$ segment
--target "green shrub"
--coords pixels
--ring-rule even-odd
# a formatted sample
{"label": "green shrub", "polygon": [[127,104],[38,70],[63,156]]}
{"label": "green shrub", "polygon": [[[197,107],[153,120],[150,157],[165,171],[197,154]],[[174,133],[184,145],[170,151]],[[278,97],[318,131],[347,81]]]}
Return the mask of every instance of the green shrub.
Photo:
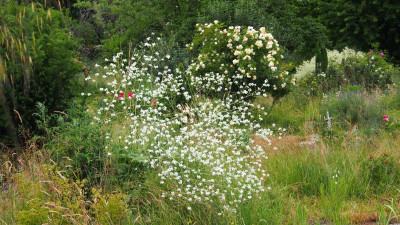
{"label": "green shrub", "polygon": [[100,52],[101,39],[103,38],[104,34],[104,30],[102,25],[100,21],[100,17],[97,15],[97,11],[95,7],[95,1],[82,1],[78,0],[77,2],[73,3],[71,10],[72,11],[71,15],[75,20],[73,25],[72,32],[74,37],[77,41],[80,47],[79,48],[81,55],[89,58],[93,58],[97,57]]}
{"label": "green shrub", "polygon": [[98,50],[97,46],[100,44],[100,40],[99,35],[96,31],[96,29],[95,25],[85,21],[78,23],[75,25],[73,31],[75,39],[76,38],[80,45],[80,51],[81,55],[90,58],[94,58],[97,56]]}
{"label": "green shrub", "polygon": [[228,29],[224,29],[222,24],[215,20],[214,23],[201,25],[197,25],[197,30],[193,42],[189,45],[189,49],[199,53],[198,57],[194,59],[188,70],[190,73],[190,81],[196,92],[212,96],[222,97],[230,94],[236,96],[243,98],[250,98],[249,93],[259,90],[265,91],[270,94],[275,98],[281,97],[288,93],[291,86],[295,81],[285,69],[285,65],[283,65],[279,44],[269,32],[263,27],[258,31],[251,27],[230,26]]}
{"label": "green shrub", "polygon": [[288,61],[292,61],[297,64],[304,60],[319,54],[328,44],[327,32],[326,28],[315,19],[305,15],[304,10],[300,1],[262,0],[248,0],[240,1],[218,0],[210,0],[201,8],[198,20],[199,23],[206,23],[214,20],[218,20],[229,26],[253,26],[257,29],[265,26],[268,30],[272,30],[275,37],[279,42],[284,50]]}
{"label": "green shrub", "polygon": [[314,0],[310,1],[301,1],[305,7],[303,13],[310,14],[316,18],[324,25],[328,28],[327,33],[334,47],[341,48],[347,46],[367,51],[371,48],[378,42],[381,48],[389,51],[396,59],[398,62],[400,55],[398,45],[400,41],[400,34],[398,31],[400,28],[400,19],[398,16],[400,9],[400,5],[398,1],[386,1],[382,0],[364,1],[322,0]]}
{"label": "green shrub", "polygon": [[[338,85],[346,86],[351,85],[361,85],[367,89],[367,90],[371,90],[377,88],[386,89],[391,82],[391,74],[398,72],[395,68],[382,57],[377,54],[368,54],[363,57],[351,57],[344,60],[338,69],[342,72],[342,78],[338,78],[338,76],[328,76],[331,74],[327,73],[327,80],[333,80],[338,79],[335,86],[338,87]],[[332,82],[327,81],[325,85],[326,85],[325,90],[329,88],[327,86],[332,84]],[[332,71],[334,75],[336,73]],[[331,69],[334,70],[334,67]]]}
{"label": "green shrub", "polygon": [[131,50],[131,54],[138,56],[137,61],[139,63],[146,63],[150,62],[149,57],[153,59],[157,63],[154,67],[150,68],[155,77],[158,77],[162,79],[163,76],[160,75],[167,66],[171,72],[176,72],[176,69],[180,69],[183,73],[183,68],[189,65],[193,52],[187,51],[184,49],[179,47],[177,40],[178,37],[174,35],[168,36],[157,36],[153,33],[142,42],[135,46]]}
{"label": "green shrub", "polygon": [[104,171],[106,162],[105,143],[105,131],[101,129],[98,125],[92,123],[93,121],[89,114],[82,109],[76,102],[70,103],[70,108],[64,112],[58,113],[49,113],[46,107],[41,102],[36,105],[37,111],[34,115],[36,119],[37,126],[43,135],[35,137],[36,140],[40,140],[44,143],[44,147],[50,154],[52,159],[60,165],[66,168],[67,175],[76,179],[86,179],[92,183],[104,180]]}
{"label": "green shrub", "polygon": [[[61,110],[66,106],[66,102],[72,97],[76,87],[74,75],[80,70],[74,61],[76,44],[71,38],[67,28],[68,20],[61,11],[49,9],[45,11],[40,4],[32,4],[28,6],[20,5],[12,0],[2,0],[0,4],[0,71],[1,75],[0,90],[6,94],[0,94],[0,98],[3,110],[0,129],[7,128],[7,132],[10,137],[16,137],[15,126],[21,123],[26,127],[34,128],[34,119],[32,115],[36,102],[44,102],[50,111]],[[21,117],[17,121],[13,118],[16,113]]]}
{"label": "green shrub", "polygon": [[[350,57],[361,57],[365,55],[365,53],[358,51],[356,51],[347,47],[340,51],[336,50],[329,50],[327,51],[328,63],[330,65],[335,65],[339,64],[344,60]],[[303,61],[302,64],[297,67],[296,70],[294,77],[299,80],[312,76],[317,73],[316,72],[315,67],[316,61],[316,57],[314,57],[307,61]]]}
{"label": "green shrub", "polygon": [[351,49],[346,49],[339,53],[341,54],[336,54],[337,51],[328,51],[329,65],[326,72],[320,73],[315,73],[315,70],[310,68],[308,65],[312,64],[312,62],[305,62],[299,69],[295,77],[301,79],[300,85],[306,87],[311,87],[310,94],[315,94],[321,91],[325,93],[352,85],[359,85],[369,91],[373,90],[377,88],[385,90],[392,84],[392,80],[399,76],[400,72],[399,68],[386,61],[386,57],[383,52],[379,53],[380,52],[375,53],[372,51],[366,54],[360,54],[360,52],[351,51]]}
{"label": "green shrub", "polygon": [[[74,4],[74,8],[79,9],[81,17],[88,17],[83,19],[96,28],[95,31],[102,37],[101,42],[103,44],[102,49],[103,56],[110,57],[120,51],[128,52],[128,47],[130,43],[134,46],[143,41],[152,33],[171,34],[177,37],[176,39],[180,46],[188,42],[192,39],[195,20],[199,9],[204,1],[194,0],[187,1],[177,0],[153,0],[126,1],[118,0],[114,1],[100,0],[95,1],[81,0]],[[81,38],[87,35],[82,33]]]}
{"label": "green shrub", "polygon": [[[52,158],[62,166],[68,165],[67,170],[68,175],[76,178],[77,179],[86,179],[90,182],[99,182],[105,179],[104,175],[106,163],[105,136],[105,131],[101,129],[98,125],[92,123],[93,121],[91,117],[78,106],[73,105],[70,109],[66,111],[66,114],[62,116],[52,115],[45,115],[46,120],[53,120],[52,128],[49,132],[45,145],[45,147],[50,151]],[[42,117],[39,121],[45,121]]]}

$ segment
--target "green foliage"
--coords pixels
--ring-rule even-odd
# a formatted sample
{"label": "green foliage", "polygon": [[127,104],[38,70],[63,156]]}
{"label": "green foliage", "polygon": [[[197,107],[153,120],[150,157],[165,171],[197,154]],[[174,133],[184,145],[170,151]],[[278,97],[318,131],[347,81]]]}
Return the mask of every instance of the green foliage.
{"label": "green foliage", "polygon": [[[73,5],[80,10],[80,20],[90,23],[95,29],[98,36],[101,37],[103,55],[109,57],[122,50],[127,51],[130,43],[134,45],[138,44],[153,32],[164,34],[171,34],[177,37],[177,41],[181,47],[185,43],[189,42],[192,38],[196,15],[196,11],[202,3],[197,0],[191,0],[187,1],[183,0],[153,0],[149,1],[145,0],[133,1],[134,0],[126,1],[121,0],[111,1],[104,0],[90,1],[82,0]],[[88,34],[79,32],[80,23],[77,28],[77,32],[81,34],[80,36],[85,39]]]}
{"label": "green foliage", "polygon": [[332,221],[336,224],[345,224],[347,223],[341,214],[343,210],[343,206],[348,195],[349,183],[344,179],[336,177],[330,180],[326,188],[322,183],[320,189],[320,193],[322,201],[321,202],[323,206],[324,212],[324,217],[330,221]]}
{"label": "green foliage", "polygon": [[196,22],[205,23],[211,21],[218,20],[228,25],[253,26],[257,28],[266,27],[272,30],[290,57],[298,63],[320,53],[328,44],[325,27],[310,16],[304,16],[303,10],[296,1],[282,1],[276,0],[272,1],[260,0],[231,1],[223,0],[210,0],[204,1],[194,0],[186,1],[182,0],[120,1],[111,1],[100,0],[90,1],[77,1],[74,7],[80,10],[80,22],[87,22],[91,24],[87,29],[91,30],[86,34],[79,31],[81,24],[76,29],[78,34],[86,41],[92,32],[91,26],[95,27],[96,33],[102,38],[104,55],[108,57],[122,50],[126,50],[129,43],[137,44],[152,32],[175,35],[180,47],[191,41],[195,30]]}
{"label": "green foliage", "polygon": [[332,61],[325,72],[310,74],[300,82],[301,86],[310,87],[316,92],[321,91],[326,93],[332,90],[337,90],[345,88],[352,85],[359,85],[369,91],[377,89],[386,90],[392,82],[392,80],[399,76],[400,71],[399,68],[386,61],[385,56],[381,53],[377,54],[371,52],[362,56],[352,56],[342,59],[340,63],[335,60]]}
{"label": "green foliage", "polygon": [[324,26],[320,24],[317,20],[309,16],[304,15],[304,11],[299,1],[263,0],[243,0],[239,1],[219,0],[212,0],[200,10],[201,13],[198,20],[200,23],[204,23],[215,20],[219,20],[227,25],[253,26],[257,29],[261,27],[265,27],[273,32],[274,36],[279,42],[286,53],[288,59],[293,61],[297,64],[306,59],[309,59],[315,55],[319,55],[328,45],[327,31]]}
{"label": "green foliage", "polygon": [[[323,163],[326,163],[318,158],[322,156],[318,154],[308,153],[302,156],[292,157],[289,158],[283,154],[279,158],[275,158],[269,163],[273,163],[274,171],[271,175],[277,183],[289,187],[294,192],[303,195],[311,196],[320,194],[320,186],[323,185],[327,187],[330,179],[329,168]],[[282,165],[277,165],[280,163]]]}
{"label": "green foliage", "polygon": [[50,114],[42,113],[37,122],[46,132],[47,136],[45,138],[46,143],[45,147],[51,152],[52,158],[62,166],[67,166],[68,164],[67,171],[68,175],[78,179],[86,179],[90,182],[99,182],[104,179],[104,175],[106,163],[105,142],[105,135],[103,130],[97,125],[92,124],[92,120],[90,116],[78,106],[72,104],[69,110],[66,111],[65,115]]}
{"label": "green foliage", "polygon": [[[270,94],[276,99],[283,96],[288,93],[290,88],[295,81],[285,69],[278,43],[270,33],[263,27],[258,31],[251,27],[230,26],[228,29],[224,29],[222,24],[215,20],[213,24],[196,25],[197,30],[192,44],[189,45],[189,49],[199,53],[198,57],[194,59],[192,64],[188,68],[191,73],[192,84],[195,88],[198,85],[196,92],[200,92],[212,96],[217,96],[222,97],[229,94],[236,95],[244,98],[248,98],[251,91],[260,92],[257,90],[263,90]],[[206,79],[215,75],[218,78]],[[204,83],[203,81],[197,79],[204,79]]]}
{"label": "green foliage", "polygon": [[128,207],[127,200],[127,196],[122,195],[121,193],[111,194],[102,194],[100,190],[92,189],[93,197],[93,204],[91,208],[93,212],[97,222],[101,224],[127,224]]}
{"label": "green foliage", "polygon": [[87,57],[92,58],[96,57],[98,52],[97,47],[100,43],[100,34],[98,33],[96,28],[97,28],[95,24],[87,22],[88,21],[83,21],[75,25],[73,30],[74,36],[80,44],[80,51],[82,56],[86,56]]}
{"label": "green foliage", "polygon": [[[381,225],[382,224],[388,225],[399,218],[399,208],[398,208],[396,200],[392,198],[390,202],[391,203],[380,207],[379,217],[379,221]],[[389,211],[389,213],[386,212]]]}
{"label": "green foliage", "polygon": [[391,155],[387,154],[383,154],[376,157],[372,156],[365,160],[361,166],[361,173],[365,174],[366,179],[369,187],[374,193],[380,193],[390,191],[394,191],[396,187],[400,184],[400,166],[397,159]]}
{"label": "green foliage", "polygon": [[320,47],[318,44],[316,58],[315,72],[318,73],[326,72],[328,67],[328,58],[327,51],[324,47]]}
{"label": "green foliage", "polygon": [[328,111],[332,118],[333,124],[337,124],[343,127],[351,127],[357,124],[365,126],[369,128],[379,128],[383,124],[382,119],[383,114],[384,116],[384,109],[381,105],[380,99],[372,95],[368,95],[359,91],[340,91],[335,94],[330,94],[324,101],[321,105],[320,112],[324,114]]}
{"label": "green foliage", "polygon": [[396,109],[400,109],[400,86],[397,86],[395,89],[395,93],[392,99],[390,99],[390,105],[391,107]]}
{"label": "green foliage", "polygon": [[41,4],[44,8],[49,9],[47,8],[60,9],[69,9],[76,0],[20,0],[17,2],[26,4],[37,3]]}
{"label": "green foliage", "polygon": [[161,26],[165,26],[164,19],[156,7],[154,7],[152,2],[148,1],[119,1],[119,0],[111,2],[103,0],[95,1],[92,4],[88,1],[80,1],[76,4],[74,6],[86,11],[91,10],[96,11],[94,23],[103,28],[103,50],[106,56],[110,56],[127,47],[130,42],[136,44],[143,40],[150,31],[155,31],[161,29]]}
{"label": "green foliage", "polygon": [[284,194],[286,193],[277,187],[267,192],[260,194],[260,196],[252,201],[242,205],[239,212],[238,220],[245,221],[246,224],[258,224],[256,223],[265,224],[282,224],[286,221],[288,221],[287,208],[286,209],[287,204],[286,200],[289,198]]}
{"label": "green foliage", "polygon": [[263,118],[262,123],[263,126],[269,127],[273,125],[278,125],[279,127],[283,127],[287,129],[289,133],[298,133],[302,132],[303,125],[306,119],[305,111],[308,104],[312,104],[312,100],[311,102],[310,99],[304,99],[300,98],[305,96],[303,95],[299,96],[294,93],[290,93],[277,101],[272,106],[272,101],[270,100],[260,98],[256,99],[255,103],[260,104],[263,108],[260,116]]}
{"label": "green foliage", "polygon": [[158,62],[155,67],[149,67],[151,70],[154,78],[158,77],[162,79],[163,78],[159,73],[163,72],[166,66],[172,71],[176,73],[176,69],[180,69],[181,72],[183,72],[185,67],[189,64],[192,56],[192,52],[186,50],[179,47],[176,36],[156,36],[153,32],[153,34],[146,38],[143,43],[141,43],[135,46],[131,46],[130,54],[138,56],[137,61],[141,63],[146,63],[146,58],[151,57]]}
{"label": "green foliage", "polygon": [[[69,224],[78,223],[85,224],[88,218],[86,212],[84,198],[83,183],[75,183],[64,177],[58,169],[54,166],[48,166],[49,165],[27,165],[29,170],[19,172],[13,175],[12,178],[16,185],[9,190],[9,195],[15,195],[13,208],[16,223],[29,225],[34,224],[52,223],[57,224]],[[28,171],[34,173],[29,175]]]}
{"label": "green foliage", "polygon": [[[34,127],[39,135],[25,143],[33,153],[25,163],[23,153],[0,157],[0,222],[7,224],[302,224],[359,224],[359,220],[348,220],[348,213],[380,210],[379,221],[386,224],[398,216],[398,204],[395,200],[400,194],[396,190],[400,183],[399,144],[400,86],[400,71],[378,47],[385,49],[398,58],[399,3],[389,1],[299,0],[112,0],[80,0],[71,8],[77,21],[71,32],[79,43],[75,43],[68,32],[68,15],[49,8],[70,7],[74,0],[44,0],[25,7],[10,0],[0,0],[0,111],[0,126],[7,127],[9,135],[18,127],[20,113],[23,125]],[[252,185],[252,170],[242,159],[226,172],[218,174],[207,164],[211,160],[218,160],[215,165],[226,165],[237,152],[232,146],[227,148],[228,157],[222,157],[214,143],[241,143],[240,154],[254,164],[259,163],[258,172],[265,174],[259,183],[260,188],[242,192],[236,198],[232,193],[238,191],[237,185]],[[101,43],[104,56],[109,57],[110,65],[85,72],[85,85],[78,103],[72,102],[68,110],[63,110],[78,86],[74,75],[78,70],[73,49],[79,48],[81,56],[96,57]],[[286,72],[302,61],[314,57],[303,74],[300,87],[292,86],[295,81]],[[367,54],[356,52],[333,57],[327,47],[341,47],[345,45],[366,50],[375,49]],[[233,100],[225,110],[215,98],[235,100],[236,95],[254,100],[239,108]],[[248,116],[255,133],[245,129],[233,137],[236,121]],[[260,138],[257,129],[279,133],[287,130],[275,126],[287,128],[291,134]],[[232,184],[228,174],[242,169],[240,182]],[[251,98],[248,93],[256,93],[256,88],[261,88],[272,96]],[[253,146],[259,146],[260,155],[269,157],[261,160],[251,154]],[[210,150],[198,162],[192,159],[210,145]],[[192,133],[203,126],[212,129],[207,133]],[[216,19],[223,22],[195,26],[196,22],[205,23]],[[230,120],[224,118],[231,110],[238,114]],[[236,204],[234,210],[226,203],[233,200]],[[252,122],[257,118],[263,121],[260,125]],[[187,47],[191,51],[184,51],[183,44],[190,43]],[[289,57],[281,59],[283,49]],[[46,161],[36,155],[46,154]],[[226,192],[221,199],[216,196]],[[186,177],[190,182],[182,183]]]}
{"label": "green foliage", "polygon": [[[42,224],[47,222],[48,220],[48,211],[41,207],[43,203],[39,201],[41,200],[35,199],[34,199],[25,206],[25,210],[20,210],[22,211],[17,212],[17,220],[19,224],[29,225],[32,224]],[[37,197],[41,199],[45,196],[36,195],[35,197]]]}
{"label": "green foliage", "polygon": [[83,1],[79,0],[73,4],[72,9],[73,13],[72,18],[76,19],[72,28],[73,35],[75,39],[79,44],[79,50],[82,56],[90,58],[94,58],[99,57],[101,44],[104,37],[104,24],[101,16],[103,7],[98,6],[94,1]]}
{"label": "green foliage", "polygon": [[[36,101],[44,102],[50,111],[58,110],[62,110],[67,100],[71,98],[76,87],[74,79],[72,79],[79,69],[74,61],[76,44],[71,38],[66,28],[68,20],[60,11],[50,9],[46,10],[42,8],[39,4],[32,4],[28,6],[19,5],[15,2],[11,0],[1,1],[0,14],[0,58],[3,62],[4,74],[1,81],[1,87],[6,93],[3,99],[9,107],[10,114],[14,114],[15,110],[20,114],[23,125],[27,127],[31,127],[35,124],[32,115]],[[8,124],[15,123],[12,119],[6,118]]]}
{"label": "green foliage", "polygon": [[328,33],[329,39],[333,41],[333,46],[340,48],[349,46],[366,51],[373,47],[373,44],[377,42],[380,43],[380,47],[387,50],[395,57],[397,62],[400,57],[400,52],[398,47],[400,42],[400,19],[398,16],[400,12],[400,3],[396,1],[375,0],[371,1],[364,0],[360,1],[330,0],[314,0],[310,1],[302,1],[305,7],[304,12],[310,12],[323,24],[328,28]]}

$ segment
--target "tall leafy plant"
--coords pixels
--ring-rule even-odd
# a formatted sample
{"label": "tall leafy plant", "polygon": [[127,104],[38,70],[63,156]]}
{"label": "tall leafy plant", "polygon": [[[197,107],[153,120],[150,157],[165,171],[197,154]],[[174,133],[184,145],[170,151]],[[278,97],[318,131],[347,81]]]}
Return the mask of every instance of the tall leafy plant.
{"label": "tall leafy plant", "polygon": [[72,90],[71,79],[77,72],[79,68],[74,61],[75,51],[74,53],[75,43],[71,38],[66,27],[66,19],[60,11],[50,9],[46,10],[39,4],[32,3],[28,6],[21,5],[12,0],[1,0],[0,5],[0,71],[1,75],[0,86],[1,91],[0,95],[2,107],[2,115],[0,118],[4,121],[1,129],[6,128],[6,132],[16,146],[18,144],[18,140],[16,132],[17,122],[27,127],[33,127],[34,121],[32,117],[34,110],[34,104],[37,102],[44,102],[48,106],[50,110],[58,110],[62,109],[63,105],[72,95]]}

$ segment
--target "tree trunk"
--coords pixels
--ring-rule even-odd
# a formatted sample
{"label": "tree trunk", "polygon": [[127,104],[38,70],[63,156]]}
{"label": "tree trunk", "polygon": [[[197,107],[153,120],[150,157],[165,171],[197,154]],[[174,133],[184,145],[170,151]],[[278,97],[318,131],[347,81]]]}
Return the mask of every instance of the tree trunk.
{"label": "tree trunk", "polygon": [[6,97],[4,91],[4,87],[2,81],[0,81],[0,103],[2,110],[4,113],[6,120],[6,127],[8,135],[10,136],[13,143],[15,147],[19,147],[20,145],[17,134],[17,131],[12,117],[10,111]]}

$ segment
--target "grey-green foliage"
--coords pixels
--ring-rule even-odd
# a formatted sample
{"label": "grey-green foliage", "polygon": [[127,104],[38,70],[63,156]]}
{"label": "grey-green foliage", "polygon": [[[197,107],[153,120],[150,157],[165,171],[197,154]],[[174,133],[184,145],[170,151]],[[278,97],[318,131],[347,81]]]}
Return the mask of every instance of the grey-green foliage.
{"label": "grey-green foliage", "polygon": [[320,110],[322,114],[323,113],[329,112],[332,118],[333,122],[343,127],[353,126],[353,125],[357,124],[361,126],[366,126],[370,128],[379,128],[382,124],[382,116],[384,113],[384,109],[385,108],[381,107],[381,102],[379,98],[373,95],[368,95],[359,91],[341,91],[330,95],[323,103]]}

